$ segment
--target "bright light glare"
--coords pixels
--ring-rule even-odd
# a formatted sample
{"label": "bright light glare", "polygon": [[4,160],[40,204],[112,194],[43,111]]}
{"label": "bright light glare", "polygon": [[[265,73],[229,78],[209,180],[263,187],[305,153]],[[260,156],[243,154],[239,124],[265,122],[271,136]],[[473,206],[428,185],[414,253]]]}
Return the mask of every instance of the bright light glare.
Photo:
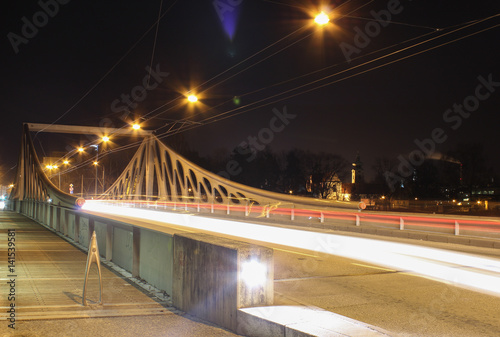
{"label": "bright light glare", "polygon": [[69,163],[68,159],[67,161],[66,159],[63,163],[66,165],[70,164]]}
{"label": "bright light glare", "polygon": [[322,11],[322,12],[317,15],[314,20],[318,25],[325,25],[330,21],[329,16]]}
{"label": "bright light glare", "polygon": [[102,141],[105,142],[107,142],[111,139],[107,136],[103,136],[105,137],[102,137]]}
{"label": "bright light glare", "polygon": [[134,130],[139,130],[141,128],[139,124],[135,123],[137,124],[133,124],[132,127]]}
{"label": "bright light glare", "polygon": [[5,202],[4,201],[0,201],[0,210],[3,210],[5,207]]}
{"label": "bright light glare", "polygon": [[84,151],[83,147],[79,147],[78,150],[79,152],[83,152]]}
{"label": "bright light glare", "polygon": [[190,94],[187,98],[189,102],[194,103],[198,101],[198,99],[196,95],[191,94],[191,96]]}
{"label": "bright light glare", "polygon": [[242,279],[248,287],[252,288],[264,285],[266,280],[267,269],[265,265],[255,260],[251,260],[246,262],[242,263],[241,267],[241,271],[240,275]]}
{"label": "bright light glare", "polygon": [[[352,237],[262,225],[250,223],[204,217],[187,214],[171,213],[140,209],[110,206],[98,201],[94,200],[86,203],[83,209],[97,212],[170,224],[214,232],[318,252],[355,259],[398,270],[409,271],[460,286],[471,287],[477,290],[481,290],[500,296],[500,263],[498,259],[480,257],[468,254],[414,245],[371,239]],[[467,265],[467,269],[459,268]]]}

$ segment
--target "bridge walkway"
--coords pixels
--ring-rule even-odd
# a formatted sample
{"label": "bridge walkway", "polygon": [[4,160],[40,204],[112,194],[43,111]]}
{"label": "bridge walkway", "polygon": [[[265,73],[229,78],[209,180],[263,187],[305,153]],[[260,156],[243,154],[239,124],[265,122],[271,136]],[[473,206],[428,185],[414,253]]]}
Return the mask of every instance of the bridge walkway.
{"label": "bridge walkway", "polygon": [[[78,248],[39,224],[17,213],[6,211],[0,211],[0,256],[2,256],[0,278],[1,288],[0,336],[168,336],[237,336],[230,332],[186,315],[170,306],[167,297],[160,298],[142,289],[128,278],[119,274],[107,266],[101,264],[103,281],[102,305],[97,304],[99,297],[99,283],[95,263],[92,267],[87,287],[87,306],[82,306],[82,296],[87,254]],[[14,238],[15,247],[8,251],[9,238]],[[10,264],[7,252],[16,253]],[[12,329],[8,324],[14,324]]]}

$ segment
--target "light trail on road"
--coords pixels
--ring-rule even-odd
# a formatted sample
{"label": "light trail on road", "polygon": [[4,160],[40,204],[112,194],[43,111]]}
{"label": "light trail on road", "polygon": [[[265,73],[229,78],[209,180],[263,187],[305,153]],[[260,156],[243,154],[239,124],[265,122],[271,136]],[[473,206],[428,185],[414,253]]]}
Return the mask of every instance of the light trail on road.
{"label": "light trail on road", "polygon": [[370,263],[380,266],[395,269],[402,272],[410,272],[454,285],[469,288],[494,295],[500,296],[500,260],[476,256],[469,254],[407,244],[371,239],[353,237],[303,230],[292,229],[267,225],[206,217],[185,213],[176,213],[135,208],[112,206],[96,201],[87,201],[84,210],[158,223],[175,225],[223,234],[248,239],[308,250],[315,252],[336,255]]}

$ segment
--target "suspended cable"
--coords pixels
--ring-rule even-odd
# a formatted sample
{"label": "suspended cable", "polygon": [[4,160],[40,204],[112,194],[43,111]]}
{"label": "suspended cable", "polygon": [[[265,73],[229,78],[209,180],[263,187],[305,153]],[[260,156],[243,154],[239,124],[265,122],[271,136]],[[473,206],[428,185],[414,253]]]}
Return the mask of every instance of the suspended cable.
{"label": "suspended cable", "polygon": [[[346,77],[323,84],[317,86],[303,91],[299,93],[292,94],[258,106],[249,108],[248,110],[237,112],[228,116],[224,116],[230,113],[265,101],[293,91],[298,89],[321,81],[357,68],[376,61],[412,47],[404,48],[401,50],[362,64],[328,76],[289,90],[282,93],[271,96],[243,107],[234,109],[211,117],[207,117],[206,119],[201,121],[204,125],[219,121],[242,114],[243,113],[288,99],[333,84],[368,72],[409,58],[438,48],[487,31],[496,28],[500,25],[496,25],[457,38],[449,41],[444,42],[436,46],[430,47],[424,50],[416,52],[410,55],[400,57],[399,59],[388,61],[385,63]],[[200,126],[201,125],[192,125],[181,131],[186,131]],[[165,134],[157,135],[158,138],[168,136]],[[216,118],[218,119],[211,121],[211,120]],[[426,41],[434,40],[435,38]]]}
{"label": "suspended cable", "polygon": [[[70,112],[88,96],[107,76],[120,64],[123,60],[144,38],[157,24],[171,9],[177,2],[179,0],[175,0],[172,5],[168,8],[166,12],[160,16],[158,20],[152,25],[146,31],[113,65],[93,86],[84,93],[82,97],[60,116],[49,125],[53,125],[56,123]],[[36,133],[34,138],[36,138],[39,133],[43,131],[42,129]]]}
{"label": "suspended cable", "polygon": [[[153,48],[151,58],[150,65],[150,69],[152,69],[154,57],[156,46],[157,39],[160,21],[161,19],[161,12],[162,8],[163,0],[161,0],[160,3],[160,7],[159,9],[157,21],[155,35],[153,44]],[[150,88],[149,83],[150,85],[151,72],[149,72],[148,77],[147,84],[147,88],[145,89],[149,89]]]}

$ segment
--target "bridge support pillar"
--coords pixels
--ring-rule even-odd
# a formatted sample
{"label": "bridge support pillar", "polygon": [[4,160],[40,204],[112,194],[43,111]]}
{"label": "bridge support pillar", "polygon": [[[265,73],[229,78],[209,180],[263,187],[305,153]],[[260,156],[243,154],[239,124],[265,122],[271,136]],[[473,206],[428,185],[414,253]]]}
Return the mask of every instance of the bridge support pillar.
{"label": "bridge support pillar", "polygon": [[88,238],[91,238],[94,232],[95,228],[95,222],[94,218],[90,217],[88,219]]}
{"label": "bridge support pillar", "polygon": [[132,267],[132,276],[135,277],[141,276],[140,275],[140,228],[134,227],[133,230],[133,248],[132,252],[133,256]]}
{"label": "bridge support pillar", "polygon": [[80,224],[80,215],[77,213],[75,213],[75,217],[74,232],[74,236],[73,240],[78,243],[79,242]]}
{"label": "bridge support pillar", "polygon": [[47,212],[48,206],[45,202],[43,205],[42,214],[42,219],[41,223],[44,225],[48,224],[47,223]]}
{"label": "bridge support pillar", "polygon": [[273,281],[274,277],[273,262],[273,249],[201,233],[174,234],[174,258],[173,287],[172,296],[174,305],[181,310],[237,332],[237,312],[239,308],[270,305],[273,303]]}
{"label": "bridge support pillar", "polygon": [[48,206],[48,221],[47,223],[50,228],[54,228],[54,221],[53,217],[54,209],[54,205],[53,207],[50,203]]}
{"label": "bridge support pillar", "polygon": [[113,226],[110,224],[106,224],[106,250],[105,254],[106,258],[107,261],[111,261],[113,256],[112,251],[113,253]]}
{"label": "bridge support pillar", "polygon": [[64,213],[62,227],[62,232],[64,236],[68,236],[68,231],[69,215],[69,211],[65,210],[64,209]]}
{"label": "bridge support pillar", "polygon": [[61,208],[59,207],[57,207],[56,212],[56,223],[55,228],[56,232],[60,232],[61,226]]}

